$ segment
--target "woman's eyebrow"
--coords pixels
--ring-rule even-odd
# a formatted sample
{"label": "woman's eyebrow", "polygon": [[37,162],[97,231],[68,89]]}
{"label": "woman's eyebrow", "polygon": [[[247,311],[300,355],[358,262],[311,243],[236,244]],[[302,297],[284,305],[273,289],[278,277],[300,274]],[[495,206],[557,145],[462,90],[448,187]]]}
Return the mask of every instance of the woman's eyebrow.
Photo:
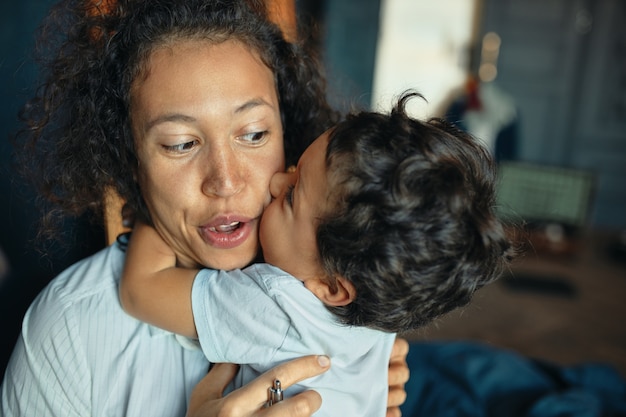
{"label": "woman's eyebrow", "polygon": [[243,112],[259,106],[267,106],[273,109],[274,109],[274,106],[262,98],[254,98],[256,99],[252,99],[237,107],[234,112],[235,114]]}
{"label": "woman's eyebrow", "polygon": [[170,114],[166,114],[159,116],[147,123],[145,131],[148,132],[157,125],[164,123],[171,122],[179,122],[192,123],[196,121],[196,118],[186,115],[178,113],[172,113]]}
{"label": "woman's eyebrow", "polygon": [[[168,114],[160,115],[147,123],[145,131],[147,132],[159,124],[170,122],[179,122],[192,123],[197,121],[197,119],[191,116],[179,113]],[[250,100],[239,106],[234,111],[235,114],[244,112],[253,108],[261,106],[266,106],[275,109],[272,105],[262,98],[257,98]]]}

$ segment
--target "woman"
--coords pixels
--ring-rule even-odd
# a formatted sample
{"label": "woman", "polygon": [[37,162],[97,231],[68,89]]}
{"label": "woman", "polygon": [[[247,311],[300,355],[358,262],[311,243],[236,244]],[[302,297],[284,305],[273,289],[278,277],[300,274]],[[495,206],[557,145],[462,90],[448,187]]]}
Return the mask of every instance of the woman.
{"label": "woman", "polygon": [[[24,146],[24,167],[33,173],[44,197],[55,205],[49,214],[77,214],[94,208],[99,212],[104,191],[113,186],[138,216],[153,225],[176,253],[180,266],[231,269],[249,264],[258,254],[258,219],[270,199],[268,186],[271,175],[297,159],[308,143],[337,119],[324,100],[324,86],[313,59],[296,45],[284,42],[279,30],[265,19],[258,3],[193,0],[120,0],[103,11],[84,2],[66,0],[53,10],[41,36],[61,43],[45,47],[45,52],[54,51],[47,66],[49,71],[42,93],[27,105],[24,115],[29,125]],[[44,290],[30,308],[2,385],[3,415],[50,415],[54,416],[141,415],[164,416],[189,415],[310,415],[320,404],[319,394],[307,392],[267,409],[262,408],[272,381],[278,377],[285,386],[323,372],[329,365],[326,357],[308,357],[284,364],[227,397],[221,398],[222,389],[233,375],[233,366],[218,366],[190,393],[206,372],[208,364],[194,343],[125,316],[118,303],[117,286],[124,259],[124,237],[119,242],[67,269]],[[406,343],[399,342],[392,363],[390,380],[400,383],[390,394],[390,414],[397,413],[404,394]],[[48,223],[47,231],[54,232],[53,223]]]}

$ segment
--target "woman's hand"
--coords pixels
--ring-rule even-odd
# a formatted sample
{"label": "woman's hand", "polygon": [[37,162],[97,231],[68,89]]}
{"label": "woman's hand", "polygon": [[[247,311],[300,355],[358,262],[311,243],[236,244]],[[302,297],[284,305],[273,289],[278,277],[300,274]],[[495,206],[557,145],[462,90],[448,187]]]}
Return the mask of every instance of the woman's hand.
{"label": "woman's hand", "polygon": [[401,416],[400,407],[406,399],[406,393],[404,389],[404,385],[409,379],[410,374],[406,359],[409,349],[409,343],[404,339],[400,338],[396,338],[392,351],[389,364],[388,380],[389,388],[388,400],[387,417],[397,417]]}
{"label": "woman's hand", "polygon": [[330,368],[330,362],[327,356],[306,356],[282,364],[268,371],[246,385],[223,397],[223,392],[228,383],[233,379],[238,369],[237,365],[231,364],[215,364],[209,373],[198,384],[192,393],[186,417],[210,417],[214,416],[251,417],[257,416],[270,417],[308,417],[321,407],[322,398],[316,391],[306,391],[267,408],[263,408],[268,400],[268,390],[273,384],[274,380],[278,379],[284,389],[300,381],[321,374]]}

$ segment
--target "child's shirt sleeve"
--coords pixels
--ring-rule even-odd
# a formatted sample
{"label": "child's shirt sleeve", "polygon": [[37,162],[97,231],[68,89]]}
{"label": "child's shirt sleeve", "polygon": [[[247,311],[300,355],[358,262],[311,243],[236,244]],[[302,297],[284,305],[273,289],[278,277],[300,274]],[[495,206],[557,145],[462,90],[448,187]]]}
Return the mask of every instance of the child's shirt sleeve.
{"label": "child's shirt sleeve", "polygon": [[[205,355],[210,362],[226,362],[243,364],[250,363],[264,363],[271,362],[284,341],[290,328],[290,319],[269,294],[262,280],[251,270],[254,266],[245,270],[221,271],[202,269],[196,276],[192,289],[192,310],[200,344]],[[281,277],[296,281],[293,277]]]}

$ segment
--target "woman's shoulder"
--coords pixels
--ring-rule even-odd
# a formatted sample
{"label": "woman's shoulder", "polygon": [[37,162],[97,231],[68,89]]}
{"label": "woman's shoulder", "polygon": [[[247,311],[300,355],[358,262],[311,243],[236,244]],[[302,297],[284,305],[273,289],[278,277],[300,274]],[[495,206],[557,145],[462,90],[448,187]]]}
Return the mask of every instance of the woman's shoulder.
{"label": "woman's shoulder", "polygon": [[79,261],[69,267],[55,278],[49,283],[50,291],[58,293],[61,296],[70,300],[75,301],[83,297],[88,297],[92,294],[101,292],[103,287],[105,288],[118,285],[124,263],[125,253],[119,243],[115,243],[90,256]]}
{"label": "woman's shoulder", "polygon": [[115,243],[86,258],[75,263],[62,272],[49,283],[34,300],[29,310],[29,315],[44,316],[63,315],[66,310],[76,308],[82,303],[91,303],[94,298],[98,299],[115,297],[117,300],[117,288],[123,266],[125,254],[119,245]]}

